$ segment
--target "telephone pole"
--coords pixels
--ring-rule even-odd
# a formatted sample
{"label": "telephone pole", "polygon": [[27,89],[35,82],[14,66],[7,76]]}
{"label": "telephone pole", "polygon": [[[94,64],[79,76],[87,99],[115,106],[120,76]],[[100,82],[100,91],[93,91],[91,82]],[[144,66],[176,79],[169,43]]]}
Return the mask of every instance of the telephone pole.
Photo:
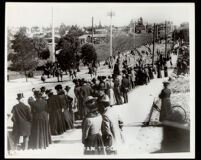
{"label": "telephone pole", "polygon": [[112,56],[112,17],[115,16],[115,13],[111,11],[111,12],[108,13],[108,17],[109,15],[111,19],[109,20],[111,20],[110,23],[110,56]]}
{"label": "telephone pole", "polygon": [[154,22],[153,31],[153,49],[152,62],[152,67],[154,64],[154,56],[155,42],[155,27],[156,29],[155,24]]}
{"label": "telephone pole", "polygon": [[137,22],[134,22],[134,50],[135,48],[135,26],[136,24],[135,23]]}
{"label": "telephone pole", "polygon": [[92,43],[94,43],[93,38],[93,33],[94,35],[93,30],[94,32],[93,26],[93,22],[94,20],[92,16]]}
{"label": "telephone pole", "polygon": [[167,59],[167,25],[165,20],[165,56]]}
{"label": "telephone pole", "polygon": [[52,55],[51,56],[53,64],[55,61],[55,38],[54,25],[54,20],[53,16],[54,18],[53,8],[52,6]]}

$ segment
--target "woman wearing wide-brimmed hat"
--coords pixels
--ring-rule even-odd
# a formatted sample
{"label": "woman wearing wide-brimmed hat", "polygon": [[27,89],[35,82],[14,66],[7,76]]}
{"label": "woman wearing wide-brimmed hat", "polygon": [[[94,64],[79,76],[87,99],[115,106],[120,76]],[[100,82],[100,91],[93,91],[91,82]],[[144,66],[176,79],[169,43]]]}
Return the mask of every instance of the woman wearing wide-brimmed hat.
{"label": "woman wearing wide-brimmed hat", "polygon": [[31,107],[31,111],[33,116],[32,122],[32,126],[30,138],[29,143],[29,148],[34,149],[44,149],[47,147],[52,143],[51,138],[50,128],[49,123],[47,109],[47,103],[43,98],[42,100],[40,91],[34,91],[34,95],[36,100],[31,99],[27,100]]}
{"label": "woman wearing wide-brimmed hat", "polygon": [[162,101],[161,106],[160,116],[159,120],[162,121],[164,121],[167,117],[169,112],[170,114],[171,110],[171,99],[170,101],[171,90],[167,87],[169,86],[169,82],[168,81],[164,81],[166,82],[163,82],[164,88],[159,95],[159,97],[161,100]]}
{"label": "woman wearing wide-brimmed hat", "polygon": [[102,120],[102,116],[101,115],[98,111],[98,108],[96,104],[96,98],[91,96],[88,96],[86,100],[86,106],[88,107],[89,111],[89,112],[83,120],[82,125],[82,142],[84,145],[84,154],[96,154],[100,155],[101,154],[105,154],[104,150],[104,146],[101,133]]}

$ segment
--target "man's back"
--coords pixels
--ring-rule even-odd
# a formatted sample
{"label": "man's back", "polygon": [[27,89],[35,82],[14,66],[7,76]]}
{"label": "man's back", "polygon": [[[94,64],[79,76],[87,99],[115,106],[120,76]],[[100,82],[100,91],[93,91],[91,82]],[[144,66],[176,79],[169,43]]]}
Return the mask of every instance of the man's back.
{"label": "man's back", "polygon": [[32,117],[31,112],[28,106],[21,102],[20,103],[14,106],[11,112],[13,113],[12,120],[14,125],[13,126],[13,130],[14,134],[17,134],[21,136],[25,136],[30,135],[31,123]]}

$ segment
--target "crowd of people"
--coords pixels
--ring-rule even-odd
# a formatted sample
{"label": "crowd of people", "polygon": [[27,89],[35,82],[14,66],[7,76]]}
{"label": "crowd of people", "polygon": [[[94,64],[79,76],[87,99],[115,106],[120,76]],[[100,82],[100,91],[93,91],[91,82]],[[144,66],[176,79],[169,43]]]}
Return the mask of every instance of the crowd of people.
{"label": "crowd of people", "polygon": [[189,73],[189,67],[190,63],[189,58],[189,48],[185,45],[181,45],[183,46],[179,48],[178,51],[177,67],[177,75],[185,74]]}
{"label": "crowd of people", "polygon": [[[67,130],[74,129],[74,122],[77,120],[82,120],[82,142],[84,145],[84,154],[116,154],[121,143],[123,143],[124,139],[122,135],[123,122],[120,115],[115,112],[113,106],[128,103],[128,92],[135,88],[138,85],[148,84],[152,78],[162,78],[161,70],[164,70],[164,76],[168,77],[167,63],[169,60],[171,65],[171,58],[164,57],[159,53],[156,62],[152,64],[148,63],[142,59],[142,54],[149,54],[147,53],[140,53],[139,59],[135,59],[137,62],[135,66],[130,65],[130,57],[135,56],[136,52],[132,51],[128,54],[119,54],[116,56],[110,58],[107,64],[109,68],[113,70],[113,74],[108,76],[100,76],[96,75],[90,80],[78,78],[76,76],[72,77],[74,85],[73,91],[75,96],[73,99],[69,94],[71,87],[67,86],[64,88],[60,84],[55,86],[56,94],[50,89],[46,89],[43,85],[40,90],[32,89],[33,97],[28,98],[28,103],[30,107],[24,104],[23,99],[23,93],[17,94],[17,100],[20,102],[12,108],[13,133],[15,148],[19,142],[19,137],[23,135],[23,141],[22,148],[27,149],[40,149],[48,147],[52,142],[51,135],[61,135]],[[160,98],[163,98],[162,93]]]}

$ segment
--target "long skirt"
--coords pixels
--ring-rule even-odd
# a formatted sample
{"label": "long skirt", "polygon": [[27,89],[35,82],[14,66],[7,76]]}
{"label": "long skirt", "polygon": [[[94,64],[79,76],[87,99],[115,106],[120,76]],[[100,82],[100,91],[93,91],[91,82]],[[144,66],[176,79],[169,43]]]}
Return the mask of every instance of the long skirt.
{"label": "long skirt", "polygon": [[171,103],[169,98],[164,98],[163,100],[162,98],[161,108],[159,120],[159,121],[163,122],[162,121],[166,120],[169,115],[171,111]]}
{"label": "long skirt", "polygon": [[84,147],[85,147],[84,150],[84,154],[87,155],[100,155],[105,154],[104,145],[102,138],[103,137],[99,134],[95,134],[93,135],[89,135],[87,139],[85,140]]}
{"label": "long skirt", "polygon": [[45,149],[47,147],[52,143],[49,124],[48,115],[46,112],[40,112],[42,113],[37,113],[33,119],[32,123],[32,127],[31,132],[29,143],[29,148],[34,149]]}
{"label": "long skirt", "polygon": [[74,127],[73,122],[73,118],[68,109],[65,109],[63,113],[64,113],[65,123],[66,121],[67,130],[73,129]]}
{"label": "long skirt", "polygon": [[153,72],[151,71],[149,71],[149,75],[150,79],[153,79],[154,77]]}
{"label": "long skirt", "polygon": [[62,114],[61,110],[56,110],[58,111],[54,111],[50,113],[49,118],[50,127],[51,131],[51,135],[59,135],[65,132],[66,130],[66,126],[64,116],[62,116]]}
{"label": "long skirt", "polygon": [[157,71],[157,78],[162,78],[161,70],[159,68]]}

